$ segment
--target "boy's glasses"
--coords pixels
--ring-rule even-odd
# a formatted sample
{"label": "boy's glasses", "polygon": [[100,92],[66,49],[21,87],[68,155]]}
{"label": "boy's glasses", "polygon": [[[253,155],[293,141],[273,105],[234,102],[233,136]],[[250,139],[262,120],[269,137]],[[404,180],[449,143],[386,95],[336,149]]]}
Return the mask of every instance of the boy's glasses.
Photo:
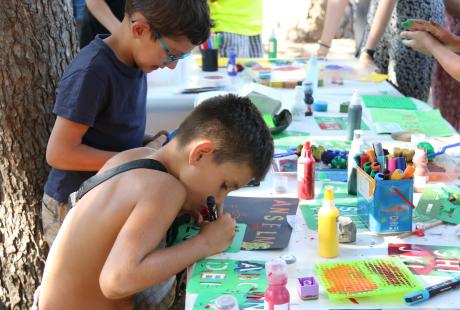
{"label": "boy's glasses", "polygon": [[[163,49],[166,53],[168,57],[167,60],[163,62],[163,65],[167,65],[173,62],[176,62],[191,55],[191,52],[188,52],[177,56],[173,55],[167,46],[162,37],[161,34],[156,31],[155,31],[157,35],[159,41]],[[138,20],[131,20],[131,23],[134,23]],[[140,21],[145,24],[147,23]]]}
{"label": "boy's glasses", "polygon": [[158,37],[158,39],[163,49],[166,53],[168,57],[168,59],[162,63],[165,65],[170,64],[170,63],[179,61],[179,60],[189,56],[191,55],[191,52],[189,52],[176,56],[171,54],[170,50],[169,49],[163,39],[159,33],[157,33]]}

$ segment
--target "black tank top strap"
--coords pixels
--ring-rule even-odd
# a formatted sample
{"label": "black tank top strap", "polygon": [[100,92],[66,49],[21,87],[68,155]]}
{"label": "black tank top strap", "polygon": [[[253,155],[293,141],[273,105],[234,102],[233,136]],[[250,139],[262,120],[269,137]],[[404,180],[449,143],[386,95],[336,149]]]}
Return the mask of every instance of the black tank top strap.
{"label": "black tank top strap", "polygon": [[80,200],[85,194],[95,187],[111,178],[116,175],[134,169],[140,169],[142,168],[156,170],[163,172],[168,173],[166,167],[160,162],[156,160],[152,159],[138,159],[123,164],[103,172],[92,177],[86,180],[81,186],[77,192],[76,197],[76,201]]}

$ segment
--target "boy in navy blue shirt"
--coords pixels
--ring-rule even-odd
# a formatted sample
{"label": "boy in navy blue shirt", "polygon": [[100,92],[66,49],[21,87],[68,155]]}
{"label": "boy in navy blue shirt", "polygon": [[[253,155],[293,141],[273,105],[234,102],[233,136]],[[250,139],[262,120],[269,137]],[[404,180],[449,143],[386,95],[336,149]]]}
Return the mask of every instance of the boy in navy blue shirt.
{"label": "boy in navy blue shirt", "polygon": [[51,244],[69,208],[67,203],[69,194],[77,190],[82,183],[102,167],[106,161],[121,151],[143,146],[146,118],[146,96],[147,90],[146,73],[165,67],[173,70],[179,60],[189,55],[194,46],[199,45],[207,39],[212,25],[206,0],[126,0],[125,15],[120,27],[110,36],[98,35],[87,47],[83,48],[64,73],[59,86],[53,112],[58,115],[48,143],[46,155],[48,162],[52,167],[45,186],[42,208],[42,217],[45,239]]}

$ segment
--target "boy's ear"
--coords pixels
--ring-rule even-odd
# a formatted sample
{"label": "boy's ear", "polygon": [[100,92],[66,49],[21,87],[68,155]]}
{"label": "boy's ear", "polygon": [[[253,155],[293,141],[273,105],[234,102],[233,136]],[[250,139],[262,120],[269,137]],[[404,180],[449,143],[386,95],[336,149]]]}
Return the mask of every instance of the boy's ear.
{"label": "boy's ear", "polygon": [[214,152],[215,148],[215,146],[213,142],[209,140],[201,140],[193,145],[189,155],[189,165],[193,165],[197,163],[205,157],[210,155]]}
{"label": "boy's ear", "polygon": [[145,22],[136,20],[132,23],[131,27],[131,31],[132,35],[134,38],[138,38],[148,32],[149,28],[149,27]]}

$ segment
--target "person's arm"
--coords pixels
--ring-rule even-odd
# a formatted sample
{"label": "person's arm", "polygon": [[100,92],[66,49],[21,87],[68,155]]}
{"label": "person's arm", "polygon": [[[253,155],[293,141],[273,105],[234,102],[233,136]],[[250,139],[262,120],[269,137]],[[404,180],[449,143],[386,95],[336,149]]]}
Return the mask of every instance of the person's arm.
{"label": "person's arm", "polygon": [[105,162],[116,154],[115,152],[104,151],[82,144],[82,139],[89,127],[85,125],[74,122],[58,116],[49,140],[46,152],[46,158],[49,165],[55,168],[65,170],[88,171],[97,171],[103,166]]}
{"label": "person's arm", "polygon": [[448,14],[458,19],[460,19],[460,0],[444,0],[445,7]]}
{"label": "person's arm", "polygon": [[[387,26],[396,3],[396,0],[386,0],[384,1],[379,1],[378,5],[372,24],[365,46],[365,49],[371,50],[375,50],[375,49],[385,30]],[[375,65],[371,56],[367,53],[360,53],[360,61],[361,65],[370,67]]]}
{"label": "person's arm", "polygon": [[413,31],[424,31],[429,33],[442,43],[444,44],[453,51],[460,54],[460,37],[457,36],[449,31],[438,24],[432,21],[431,22],[423,20],[413,20],[413,24],[412,24],[406,29]]}
{"label": "person's arm", "polygon": [[319,42],[319,47],[317,51],[317,56],[325,56],[328,54],[331,44],[343,15],[348,4],[348,0],[328,0],[327,5],[325,18],[324,25]]}
{"label": "person's arm", "polygon": [[455,53],[428,33],[421,31],[406,31],[401,33],[401,37],[406,39],[402,41],[403,44],[427,55],[435,57],[438,62],[448,74],[458,81],[460,81],[460,55]]}
{"label": "person's arm", "polygon": [[121,23],[113,13],[110,8],[107,4],[105,0],[86,0],[86,5],[90,13],[108,30],[112,33],[116,30],[115,29],[121,25]]}
{"label": "person's arm", "polygon": [[[221,215],[216,221],[204,224],[199,234],[194,237],[174,246],[162,249],[155,249],[165,234],[178,212],[185,199],[185,189],[178,190],[174,182],[165,180],[172,177],[166,175],[154,181],[158,186],[154,187],[149,195],[135,205],[131,213],[121,229],[102,269],[99,280],[101,289],[105,297],[111,299],[117,299],[129,296],[146,288],[161,283],[200,259],[220,252],[229,246],[235,233],[235,220],[228,214]],[[168,195],[163,194],[167,191]]]}

